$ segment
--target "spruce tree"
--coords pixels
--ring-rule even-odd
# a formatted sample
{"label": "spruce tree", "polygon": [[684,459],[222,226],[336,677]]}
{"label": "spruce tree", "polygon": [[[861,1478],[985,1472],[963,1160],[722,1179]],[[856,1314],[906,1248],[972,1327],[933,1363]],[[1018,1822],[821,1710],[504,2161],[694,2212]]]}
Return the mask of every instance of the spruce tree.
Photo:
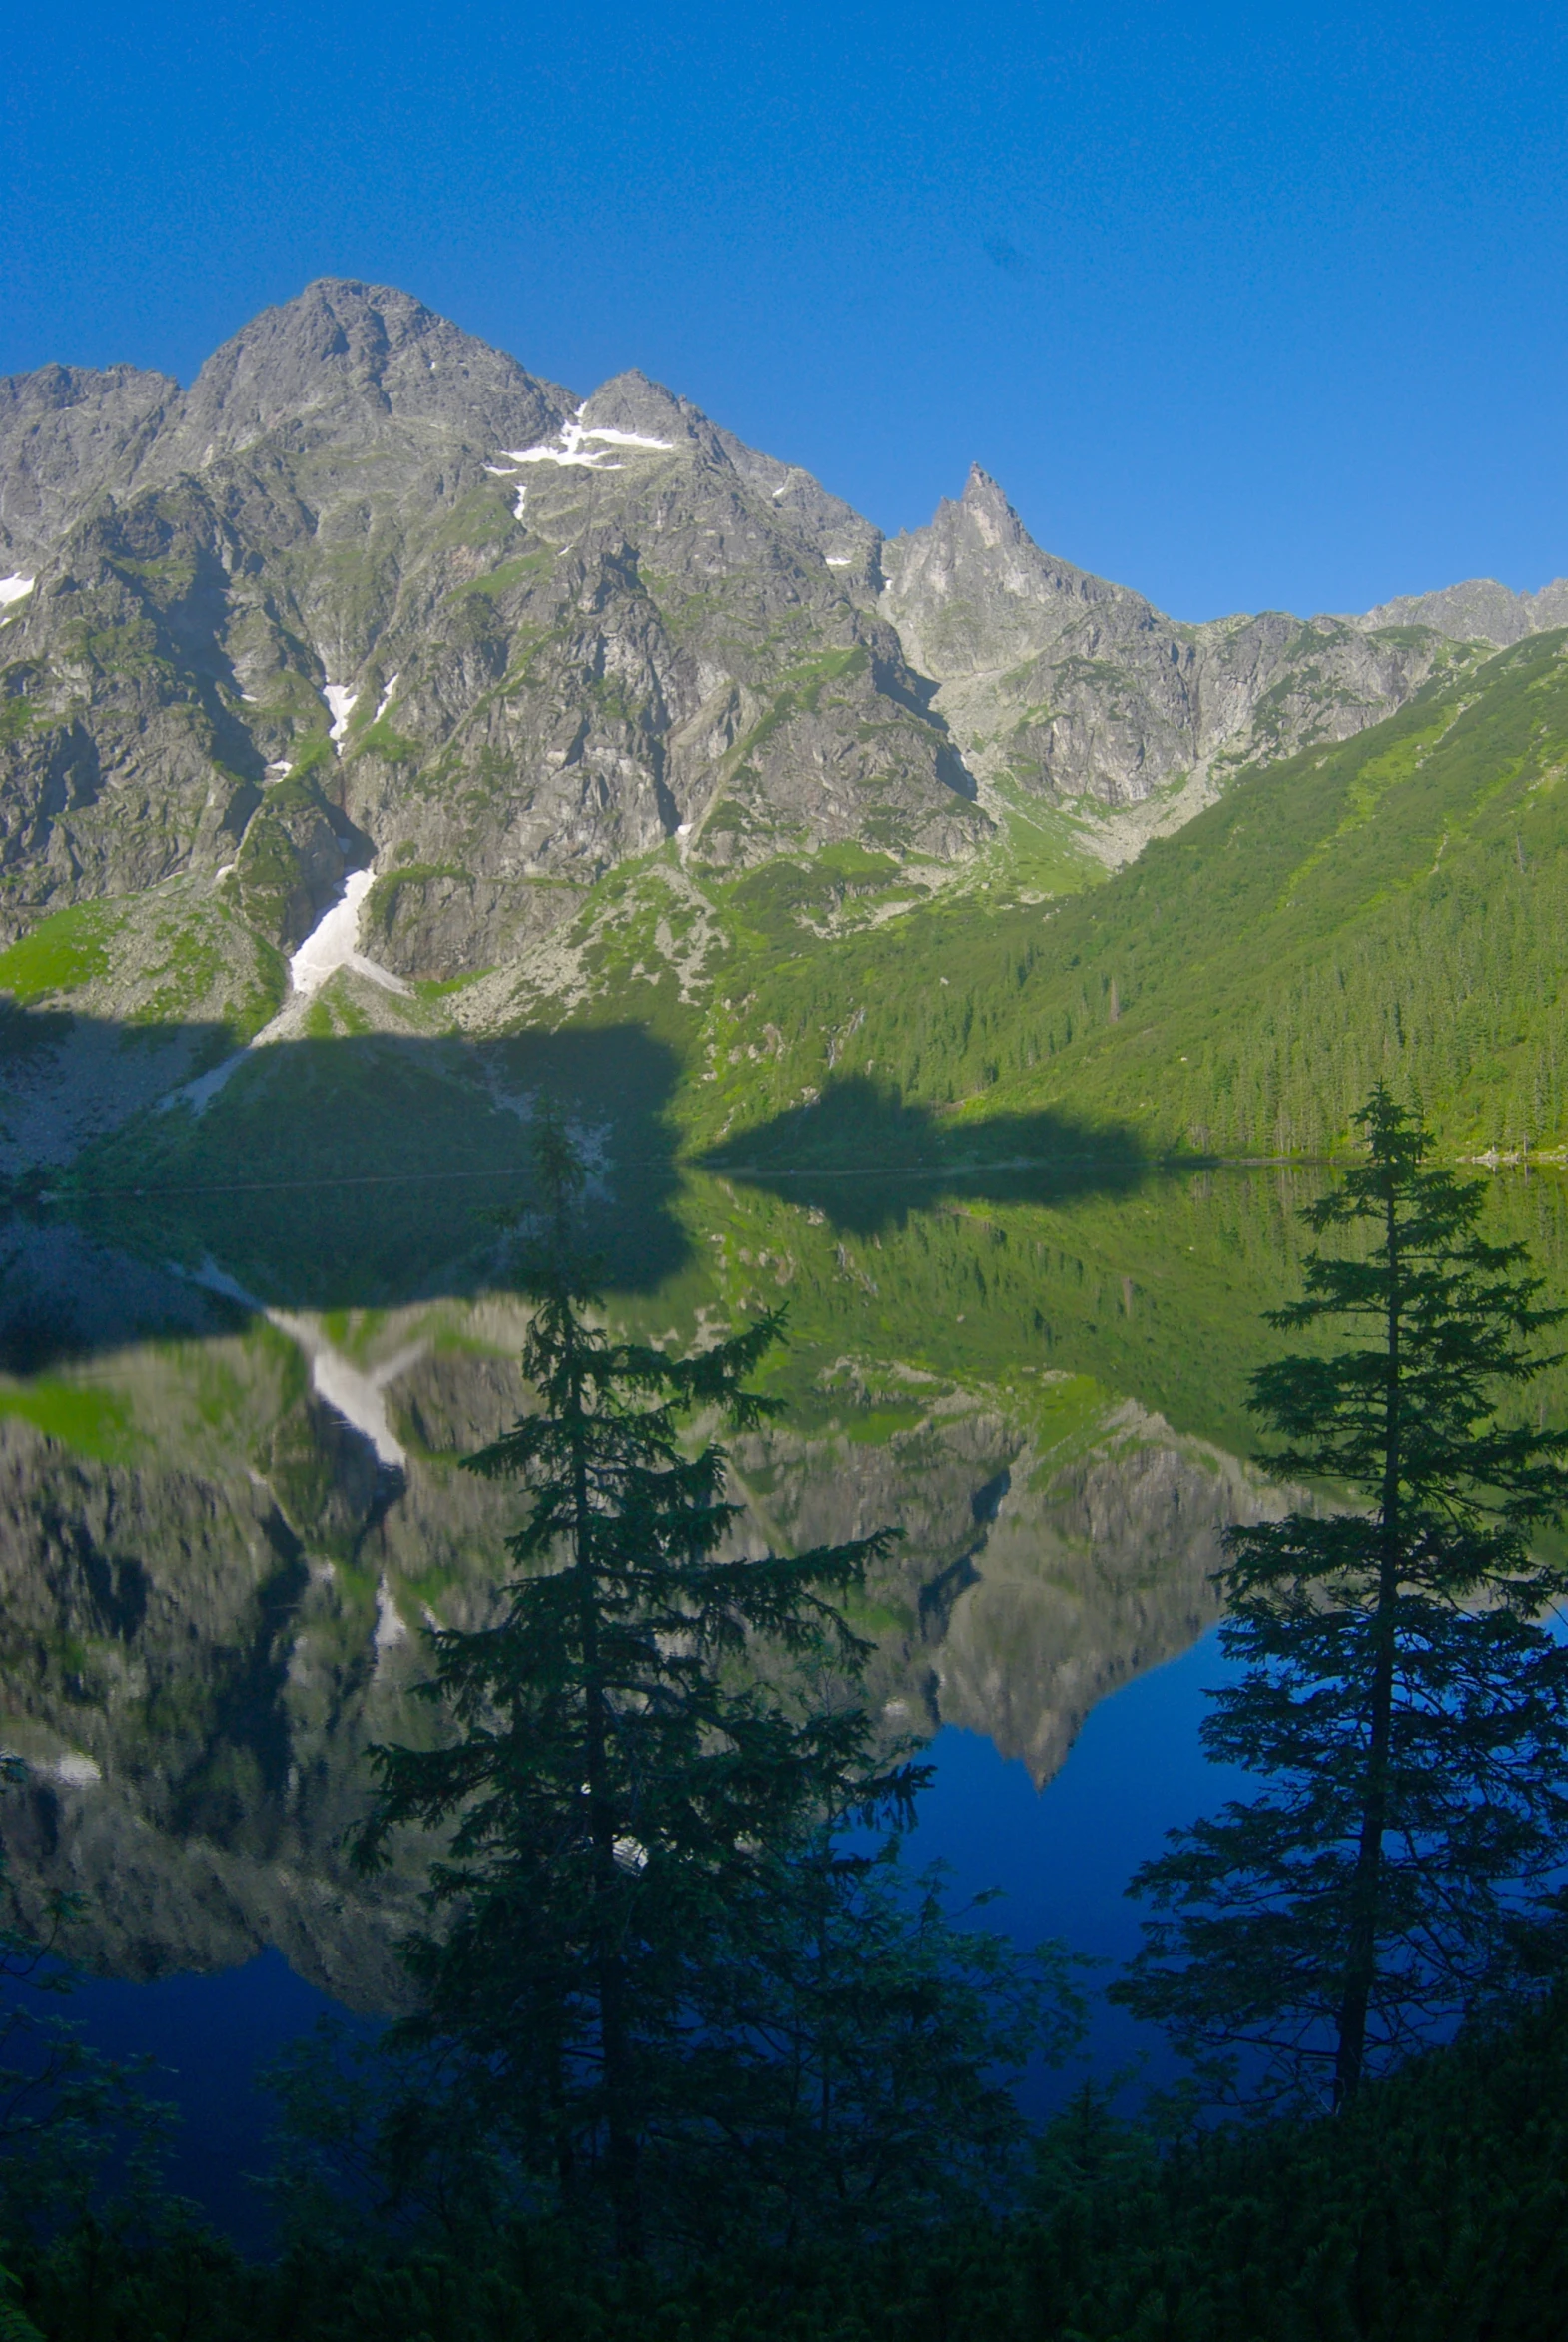
{"label": "spruce tree", "polygon": [[535,1306],[521,1364],[537,1407],[468,1463],[482,1477],[519,1481],[532,1502],[508,1549],[517,1567],[494,1626],[433,1632],[433,1676],[421,1689],[444,1721],[439,1746],[377,1748],[378,1800],[357,1846],[363,1865],[382,1862],[390,1833],[412,1824],[444,1835],[429,1894],[443,1922],[407,1948],[422,2006],[403,2036],[460,2053],[462,2110],[537,2178],[549,2170],[554,2202],[586,2217],[603,2188],[622,2260],[642,2252],[648,2152],[695,2117],[715,2038],[702,2013],[737,1940],[737,1921],[778,1896],[792,1852],[816,1845],[825,1822],[905,1816],[921,1770],[873,1756],[870,1720],[852,1695],[868,1651],[837,1605],[892,1540],[888,1532],[791,1557],[721,1558],[735,1519],[721,1446],[682,1447],[681,1425],[706,1412],[744,1430],[773,1411],[746,1383],[781,1329],[776,1313],[685,1358],[610,1336],[575,1236],[584,1166],[561,1122],[541,1116],[533,1151],[544,1202],[543,1238],[524,1281]]}
{"label": "spruce tree", "polygon": [[1477,1232],[1484,1188],[1428,1162],[1430,1135],[1380,1087],[1357,1116],[1368,1152],[1304,1216],[1315,1231],[1349,1236],[1348,1249],[1308,1255],[1302,1297],[1268,1319],[1279,1330],[1330,1332],[1321,1350],[1279,1358],[1254,1373],[1251,1404],[1277,1438],[1264,1459],[1280,1477],[1323,1485],[1323,1506],[1229,1532],[1223,1646],[1240,1679],[1218,1692],[1201,1732],[1210,1757],[1265,1776],[1264,1793],[1172,1836],[1171,1851],[1142,1867],[1129,1890],[1156,1905],[1143,1951],[1113,1995],[1220,2069],[1269,2085],[1350,2101],[1364,2079],[1542,1964],[1560,1904],[1553,1890],[1568,1853],[1568,1652],[1543,1623],[1563,1584],[1526,1538],[1563,1511],[1568,1433],[1526,1422],[1519,1399],[1550,1359],[1533,1346],[1565,1313],[1542,1303],[1522,1245],[1490,1246]]}
{"label": "spruce tree", "polygon": [[994,1898],[984,1893],[967,1912],[951,1912],[944,1864],[907,1877],[900,1837],[884,1835],[872,1856],[826,1827],[814,1843],[796,1848],[738,1914],[734,1941],[702,1979],[701,2123],[687,2134],[681,2232],[704,2250],[767,2238],[784,2245],[910,2233],[995,2208],[1026,2170],[1032,2134],[1015,2092],[1032,2063],[1060,2064],[1081,2040],[1084,2012],[1073,1959],[1059,1944],[1024,1951],[972,1914]]}

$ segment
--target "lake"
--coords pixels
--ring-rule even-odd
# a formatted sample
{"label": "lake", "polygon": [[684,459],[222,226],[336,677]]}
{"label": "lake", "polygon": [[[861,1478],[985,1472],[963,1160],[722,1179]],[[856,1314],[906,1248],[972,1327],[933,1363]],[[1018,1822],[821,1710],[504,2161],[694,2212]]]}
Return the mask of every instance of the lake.
{"label": "lake", "polygon": [[[489,1613],[518,1499],[458,1467],[519,1411],[518,1173],[486,1165],[471,1178],[218,1182],[206,1190],[45,1197],[0,1233],[0,1569],[4,1569],[3,1742],[28,1771],[0,1800],[7,1864],[25,1916],[64,1891],[79,1899],[72,1944],[90,1976],[76,2010],[102,2047],[154,2053],[186,2121],[172,2176],[243,2237],[263,2233],[246,2175],[264,2161],[267,2108],[251,2083],[256,2062],[334,2007],[369,2025],[398,2003],[395,1938],[418,1909],[412,1863],[369,1884],[347,1869],[343,1836],[366,1802],[365,1747],[407,1734],[428,1624],[475,1625]],[[782,1412],[732,1453],[745,1542],[803,1547],[898,1523],[905,1539],[868,1582],[855,1618],[876,1645],[868,1692],[890,1731],[925,1741],[936,1768],[912,1852],[950,1861],[957,1893],[1002,1886],[995,1923],[1116,1961],[1137,1940],[1125,1879],[1166,1833],[1226,1794],[1196,1745],[1205,1688],[1217,1679],[1215,1571],[1224,1527],[1288,1502],[1248,1460],[1247,1374],[1281,1345],[1262,1317],[1295,1289],[1313,1172],[1280,1169],[1153,1175],[1101,1189],[1018,1167],[970,1176],[660,1176],[606,1160],[594,1206],[610,1316],[641,1335],[682,1344],[783,1301],[789,1333],[762,1376]],[[1568,1286],[1561,1182],[1494,1179],[1493,1232],[1525,1237],[1555,1291]],[[1091,2049],[1104,2070],[1139,2047],[1128,2022],[1099,2016]]]}

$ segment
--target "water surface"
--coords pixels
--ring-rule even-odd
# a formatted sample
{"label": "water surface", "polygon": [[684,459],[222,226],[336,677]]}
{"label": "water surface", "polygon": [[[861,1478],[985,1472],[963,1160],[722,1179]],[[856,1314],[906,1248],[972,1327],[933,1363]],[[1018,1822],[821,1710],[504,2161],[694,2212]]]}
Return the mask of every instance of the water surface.
{"label": "water surface", "polygon": [[[183,2174],[232,2223],[264,2121],[247,2081],[256,2057],[330,2001],[372,2022],[398,2003],[394,1938],[416,1908],[415,1860],[371,1885],[347,1872],[342,1839],[366,1800],[365,1745],[405,1732],[427,1623],[476,1624],[490,1613],[517,1498],[458,1469],[522,1404],[515,1243],[495,1206],[526,1203],[526,1181],[503,1166],[484,1168],[483,1206],[413,1177],[388,1192],[327,1183],[253,1205],[234,1193],[80,1199],[13,1220],[0,1235],[0,1539],[3,1738],[30,1773],[0,1804],[10,1874],[27,1911],[64,1888],[81,1898],[76,1950],[95,1978],[81,2009],[105,2044],[154,2049],[189,2117]],[[1276,1171],[1146,1177],[1105,1192],[1028,1177],[655,1181],[606,1160],[595,1205],[611,1316],[644,1334],[681,1343],[782,1300],[790,1337],[765,1370],[783,1413],[732,1458],[746,1541],[802,1546],[898,1522],[906,1540],[869,1583],[858,1617],[877,1644],[868,1690],[890,1728],[929,1739],[938,1770],[914,1851],[947,1855],[963,1889],[1002,1885],[1001,1925],[1120,1959],[1137,1926],[1121,1888],[1165,1833],[1224,1794],[1196,1751],[1223,1528],[1287,1501],[1248,1460],[1247,1374],[1278,1346],[1262,1315],[1295,1290],[1311,1174]],[[1564,1286],[1562,1189],[1541,1179],[1495,1186],[1494,1227],[1527,1237],[1554,1289]],[[1131,2036],[1106,2018],[1094,2036],[1101,2061],[1125,2055]]]}

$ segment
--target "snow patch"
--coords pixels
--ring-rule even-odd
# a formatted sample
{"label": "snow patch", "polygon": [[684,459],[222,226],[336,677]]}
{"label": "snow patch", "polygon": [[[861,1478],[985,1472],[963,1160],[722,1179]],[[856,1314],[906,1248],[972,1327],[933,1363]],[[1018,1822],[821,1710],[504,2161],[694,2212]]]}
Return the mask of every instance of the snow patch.
{"label": "snow patch", "polygon": [[839,556],[825,556],[825,565],[836,568],[848,567],[853,565],[850,558]]}
{"label": "snow patch", "polygon": [[406,1463],[405,1452],[390,1427],[385,1390],[422,1355],[424,1344],[418,1343],[401,1350],[384,1364],[365,1372],[319,1337],[311,1348],[312,1382],[316,1393],[369,1441],[382,1465],[401,1469]]}
{"label": "snow patch", "polygon": [[323,688],[323,695],[334,718],[329,736],[335,743],[341,742],[346,735],[350,718],[358,702],[359,693],[343,686],[326,683]]}
{"label": "snow patch", "polygon": [[80,1752],[68,1751],[40,1770],[46,1771],[63,1785],[77,1787],[89,1786],[100,1782],[103,1777],[101,1767],[90,1756]]}
{"label": "snow patch", "polygon": [[0,579],[0,607],[7,607],[19,601],[32,591],[35,583],[35,578],[16,573]]}
{"label": "snow patch", "polygon": [[233,862],[220,866],[215,872],[211,883],[213,891],[217,889],[228,876],[232,874],[237,865]]}
{"label": "snow patch", "polygon": [[326,913],[289,960],[294,992],[307,996],[318,992],[340,968],[348,967],[392,992],[405,995],[411,991],[407,983],[359,952],[358,943],[361,909],[375,881],[372,873],[363,869],[347,877],[342,898]]}
{"label": "snow patch", "polygon": [[395,672],[386,684],[372,722],[380,724],[391,704],[399,680],[399,675]]}
{"label": "snow patch", "polygon": [[583,430],[581,435],[584,439],[602,441],[613,446],[633,447],[656,451],[673,451],[674,442],[667,442],[652,436],[605,427],[595,426]]}
{"label": "snow patch", "polygon": [[412,989],[406,982],[360,952],[357,947],[361,907],[375,880],[371,871],[358,871],[346,878],[343,895],[324,915],[290,959],[292,994],[282,1010],[242,1049],[205,1074],[169,1093],[158,1105],[161,1113],[186,1104],[198,1119],[252,1053],[294,1029],[291,1020],[297,1000],[315,995],[340,968],[348,968],[392,993],[407,996]]}
{"label": "snow patch", "polygon": [[[625,466],[612,459],[612,450],[673,451],[673,444],[647,435],[607,427],[582,425],[585,402],[556,435],[556,441],[521,450],[501,450],[506,464],[514,468],[526,464],[548,463],[559,466],[618,471]],[[505,476],[496,465],[486,467],[498,476]]]}
{"label": "snow patch", "polygon": [[267,1320],[294,1341],[310,1360],[313,1391],[370,1443],[380,1463],[390,1469],[403,1469],[406,1454],[391,1428],[385,1396],[387,1388],[422,1356],[425,1346],[421,1341],[402,1348],[382,1364],[366,1370],[335,1348],[313,1321],[287,1312],[267,1309]]}
{"label": "snow patch", "polygon": [[525,522],[526,498],[526,489],[525,485],[518,488],[514,505],[514,516],[518,522]]}
{"label": "snow patch", "polygon": [[608,460],[607,450],[591,450],[585,453],[579,452],[580,434],[576,443],[563,450],[544,448],[521,451],[513,458],[517,464],[550,463],[562,467],[575,467],[605,470],[617,470],[625,467],[621,464]]}
{"label": "snow patch", "polygon": [[268,775],[284,776],[291,770],[291,762],[287,759],[275,761],[269,764],[266,769]]}

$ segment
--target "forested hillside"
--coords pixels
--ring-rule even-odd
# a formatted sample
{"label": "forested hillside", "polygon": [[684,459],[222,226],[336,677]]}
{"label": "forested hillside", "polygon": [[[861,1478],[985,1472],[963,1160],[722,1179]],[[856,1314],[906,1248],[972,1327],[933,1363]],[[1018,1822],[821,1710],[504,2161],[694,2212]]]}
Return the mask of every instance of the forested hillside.
{"label": "forested hillside", "polygon": [[1568,635],[1533,636],[1461,679],[1433,681],[1402,711],[1352,740],[1243,775],[1220,802],[1098,889],[1047,905],[984,909],[975,897],[808,950],[777,950],[718,991],[711,1072],[692,1119],[737,1161],[787,1150],[831,1160],[876,1121],[914,1131],[926,1107],[973,1150],[977,1123],[1003,1118],[986,1152],[1026,1150],[1044,1112],[1085,1146],[1245,1156],[1322,1152],[1344,1139],[1349,1111],[1379,1076],[1421,1101],[1445,1145],[1463,1153],[1558,1149],[1568,1136],[1561,1020],[1568,840]]}

